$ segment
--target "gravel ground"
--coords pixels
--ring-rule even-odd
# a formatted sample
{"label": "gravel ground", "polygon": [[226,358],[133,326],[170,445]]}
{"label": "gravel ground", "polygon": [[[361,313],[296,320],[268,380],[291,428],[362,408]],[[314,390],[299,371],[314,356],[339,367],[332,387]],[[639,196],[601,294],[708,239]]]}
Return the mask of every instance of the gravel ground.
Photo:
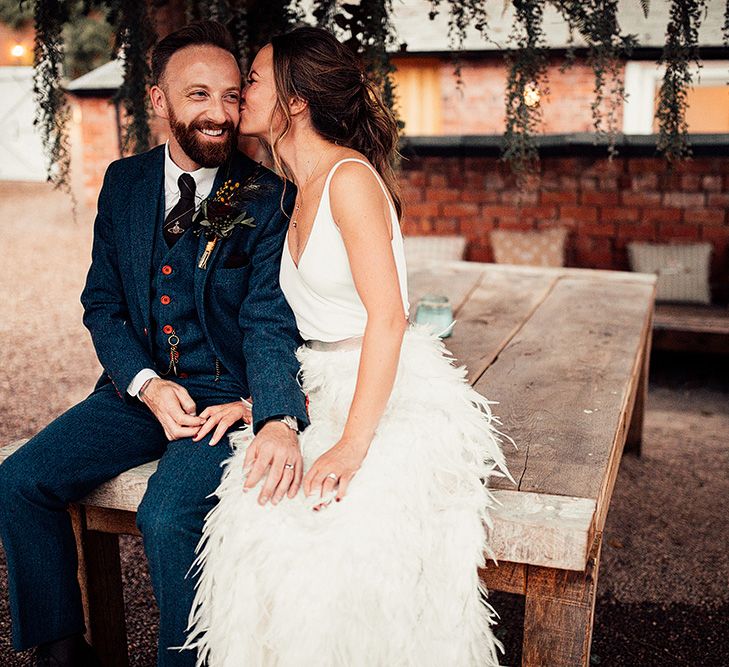
{"label": "gravel ground", "polygon": [[[699,356],[654,354],[641,459],[626,455],[622,462],[605,531],[593,641],[592,664],[616,666],[728,666],[729,628],[729,557],[726,535],[729,531],[729,514],[724,510],[729,493],[729,459],[726,435],[729,431],[729,360],[707,359]],[[0,406],[0,444],[30,435],[88,393],[99,371],[89,337],[81,325],[80,293],[89,259],[92,217],[84,210],[75,222],[66,197],[45,185],[0,183],[0,295],[6,315],[0,320]],[[139,538],[124,536],[121,541],[131,665],[141,667],[155,665],[158,615]],[[519,665],[523,600],[517,596],[493,592],[491,600],[502,616],[497,632],[506,645],[505,665]],[[11,651],[5,558],[0,550],[0,666],[31,665],[31,652],[16,654]]]}

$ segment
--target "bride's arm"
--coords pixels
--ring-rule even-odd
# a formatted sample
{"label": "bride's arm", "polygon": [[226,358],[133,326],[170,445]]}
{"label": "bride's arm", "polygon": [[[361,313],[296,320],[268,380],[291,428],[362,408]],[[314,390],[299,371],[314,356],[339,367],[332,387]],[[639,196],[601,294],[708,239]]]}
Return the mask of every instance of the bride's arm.
{"label": "bride's arm", "polygon": [[337,499],[341,498],[365,456],[392,391],[403,337],[407,324],[391,242],[391,222],[388,202],[373,173],[363,164],[350,162],[340,166],[333,176],[330,187],[331,210],[342,236],[347,252],[355,286],[367,312],[367,318],[355,391],[343,434],[339,441],[315,463],[307,474],[304,484],[307,495],[319,491],[323,496],[337,484],[326,476],[332,472],[340,476]]}

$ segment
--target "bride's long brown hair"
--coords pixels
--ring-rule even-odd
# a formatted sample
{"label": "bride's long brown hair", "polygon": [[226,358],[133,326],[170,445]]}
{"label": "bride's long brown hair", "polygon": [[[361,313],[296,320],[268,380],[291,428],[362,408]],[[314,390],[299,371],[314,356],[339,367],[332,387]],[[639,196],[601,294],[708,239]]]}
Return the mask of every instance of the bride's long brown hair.
{"label": "bride's long brown hair", "polygon": [[355,54],[326,30],[313,27],[301,27],[272,39],[274,76],[277,99],[274,115],[280,113],[284,121],[282,130],[278,135],[269,137],[269,145],[274,163],[280,173],[291,175],[276,149],[289,131],[292,123],[288,103],[291,99],[298,98],[307,102],[313,127],[325,139],[360,152],[369,160],[381,176],[391,196],[399,218],[402,212],[401,198],[393,166],[397,153],[398,131],[396,119],[383,100],[378,86],[367,78]]}

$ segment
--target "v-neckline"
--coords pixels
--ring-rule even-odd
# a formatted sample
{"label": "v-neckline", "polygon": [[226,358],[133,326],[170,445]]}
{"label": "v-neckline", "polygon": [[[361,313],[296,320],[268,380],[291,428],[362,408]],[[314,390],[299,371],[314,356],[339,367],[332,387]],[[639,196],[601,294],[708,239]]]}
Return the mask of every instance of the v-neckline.
{"label": "v-neckline", "polygon": [[329,183],[329,178],[333,170],[340,162],[336,162],[332,167],[327,174],[319,202],[317,206],[310,230],[305,243],[298,257],[298,261],[295,261],[292,254],[289,239],[289,230],[287,230],[285,241],[288,253],[294,268],[298,271],[303,257],[307,249],[313,233],[321,208],[324,197],[325,191],[328,187]]}

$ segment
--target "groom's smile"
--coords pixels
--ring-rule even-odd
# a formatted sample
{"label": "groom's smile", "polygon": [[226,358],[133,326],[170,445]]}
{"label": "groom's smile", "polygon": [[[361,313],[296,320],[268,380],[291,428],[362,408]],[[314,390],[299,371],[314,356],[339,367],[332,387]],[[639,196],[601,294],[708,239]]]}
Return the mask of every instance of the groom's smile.
{"label": "groom's smile", "polygon": [[182,48],[172,55],[166,65],[159,84],[150,90],[153,107],[157,115],[168,120],[170,127],[170,155],[179,166],[188,171],[193,171],[201,167],[217,167],[224,163],[230,155],[236,140],[236,130],[239,120],[241,77],[237,62],[231,53],[211,45],[199,45]]}

